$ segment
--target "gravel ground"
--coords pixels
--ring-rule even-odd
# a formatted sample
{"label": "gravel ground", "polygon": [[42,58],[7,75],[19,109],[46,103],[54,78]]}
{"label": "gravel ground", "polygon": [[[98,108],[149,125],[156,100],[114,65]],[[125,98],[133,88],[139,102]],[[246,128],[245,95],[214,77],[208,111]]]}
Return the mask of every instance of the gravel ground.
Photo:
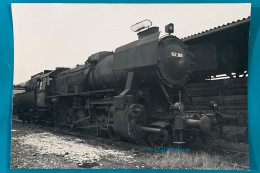
{"label": "gravel ground", "polygon": [[[56,128],[24,123],[13,119],[12,132],[11,155],[11,168],[41,168],[46,169],[55,168],[72,169],[93,168],[98,169],[103,168],[118,169],[116,168],[141,169],[159,168],[168,169],[219,169],[247,169],[248,163],[248,158],[244,157],[236,158],[240,161],[232,165],[222,164],[227,161],[230,162],[232,156],[218,154],[218,155],[213,154],[213,155],[203,152],[175,153],[162,152],[160,153],[148,152],[147,147],[137,145],[120,141],[114,141],[104,138],[98,138],[91,136],[83,136],[76,133],[69,134]],[[244,165],[246,167],[236,167],[237,163],[240,165],[244,160],[247,161]],[[188,164],[184,162],[189,160],[190,164]],[[191,164],[193,162],[197,164]]]}
{"label": "gravel ground", "polygon": [[112,142],[111,146],[104,144],[109,140],[104,138],[99,138],[96,142],[92,137],[88,138],[83,138],[71,136],[71,135],[52,133],[50,129],[32,124],[24,124],[18,121],[13,121],[11,150],[11,168],[141,168],[145,166],[139,160],[134,149],[130,147],[126,150],[120,150],[114,147]]}

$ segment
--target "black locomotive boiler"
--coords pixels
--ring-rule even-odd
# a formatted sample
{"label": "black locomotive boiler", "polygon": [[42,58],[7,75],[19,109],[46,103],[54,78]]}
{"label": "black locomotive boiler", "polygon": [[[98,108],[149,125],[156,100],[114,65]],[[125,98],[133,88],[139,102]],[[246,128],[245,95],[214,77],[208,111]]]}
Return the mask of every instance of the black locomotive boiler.
{"label": "black locomotive boiler", "polygon": [[111,138],[121,138],[130,140],[139,143],[145,140],[152,146],[165,146],[168,142],[180,144],[191,141],[198,136],[203,136],[216,137],[221,131],[221,127],[224,117],[217,111],[215,103],[213,102],[212,113],[208,114],[197,111],[186,112],[182,102],[180,89],[188,83],[191,73],[192,59],[192,55],[187,46],[178,38],[172,35],[173,31],[173,24],[166,25],[165,29],[167,34],[159,39],[160,32],[158,27],[147,27],[151,25],[150,21],[146,20],[131,26],[132,30],[138,32],[138,40],[117,48],[112,52],[105,51],[96,53],[90,56],[87,60],[84,65],[78,65],[74,68],[70,69],[66,68],[56,68],[56,70],[43,72],[35,75],[26,83],[25,92],[16,95],[14,101],[15,109],[20,119],[28,122],[32,121],[44,123],[50,122],[55,126],[60,126],[67,127],[71,129],[80,129],[93,135],[107,134]]}

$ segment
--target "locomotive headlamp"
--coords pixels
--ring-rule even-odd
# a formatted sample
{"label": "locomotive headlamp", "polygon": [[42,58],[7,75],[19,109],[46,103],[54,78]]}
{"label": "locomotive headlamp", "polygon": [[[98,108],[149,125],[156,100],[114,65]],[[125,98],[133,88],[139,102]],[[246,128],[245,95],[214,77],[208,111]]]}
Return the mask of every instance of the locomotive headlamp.
{"label": "locomotive headlamp", "polygon": [[219,110],[220,108],[217,102],[213,100],[214,101],[210,101],[209,104],[210,109],[215,110]]}
{"label": "locomotive headlamp", "polygon": [[182,111],[183,113],[184,108],[184,104],[180,102],[176,102],[173,106],[172,104],[172,109],[181,113]]}
{"label": "locomotive headlamp", "polygon": [[175,32],[174,31],[174,24],[171,23],[165,26],[165,32],[170,34],[171,33]]}

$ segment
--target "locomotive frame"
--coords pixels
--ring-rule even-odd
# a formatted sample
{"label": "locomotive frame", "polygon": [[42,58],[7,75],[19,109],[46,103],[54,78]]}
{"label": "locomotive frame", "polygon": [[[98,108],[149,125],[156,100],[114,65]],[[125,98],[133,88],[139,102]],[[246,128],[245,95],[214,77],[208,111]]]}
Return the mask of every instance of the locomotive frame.
{"label": "locomotive frame", "polygon": [[[219,107],[215,101],[210,102],[211,112],[204,112],[194,109],[194,111],[185,111],[182,101],[182,90],[187,83],[191,74],[192,54],[188,47],[179,39],[171,34],[173,31],[173,24],[166,25],[167,36],[159,38],[159,27],[146,28],[138,33],[139,38],[138,40],[118,48],[113,52],[99,52],[90,56],[84,65],[80,65],[72,69],[64,68],[58,68],[53,71],[47,71],[33,76],[26,84],[26,92],[15,95],[15,111],[23,121],[31,121],[43,123],[50,123],[56,126],[68,127],[70,129],[80,129],[97,136],[105,134],[114,139],[121,138],[139,143],[144,143],[148,141],[149,145],[153,146],[162,147],[169,143],[180,144],[191,143],[199,136],[205,143],[207,138],[215,139],[221,136],[223,124],[233,122],[238,123],[243,121],[244,117],[235,115],[233,116],[223,114],[219,111]],[[169,64],[174,66],[169,68]]]}

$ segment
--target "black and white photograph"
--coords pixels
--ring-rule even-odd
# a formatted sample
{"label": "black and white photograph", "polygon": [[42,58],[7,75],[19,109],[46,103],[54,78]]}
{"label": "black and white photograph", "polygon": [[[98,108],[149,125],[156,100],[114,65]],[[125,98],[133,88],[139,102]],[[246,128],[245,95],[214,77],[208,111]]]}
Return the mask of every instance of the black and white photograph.
{"label": "black and white photograph", "polygon": [[248,56],[251,4],[243,3],[151,4],[126,4],[50,3],[12,3],[12,11],[14,46],[14,61],[13,94],[10,169],[184,169],[207,170],[249,170],[248,133]]}

